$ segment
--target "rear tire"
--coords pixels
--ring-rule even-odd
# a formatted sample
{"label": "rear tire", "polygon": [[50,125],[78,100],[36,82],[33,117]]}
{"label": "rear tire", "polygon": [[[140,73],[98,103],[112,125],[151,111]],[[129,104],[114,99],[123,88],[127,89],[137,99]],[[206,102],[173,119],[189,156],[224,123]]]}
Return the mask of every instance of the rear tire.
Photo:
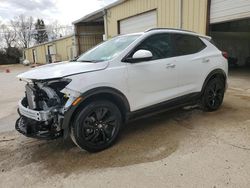
{"label": "rear tire", "polygon": [[82,149],[86,150],[90,152],[97,152],[105,149],[109,147],[114,144],[118,137],[122,124],[122,118],[121,113],[117,106],[111,102],[107,101],[93,101],[88,104],[83,108],[79,111],[74,120],[74,122],[71,128],[71,137],[75,144]]}
{"label": "rear tire", "polygon": [[221,79],[217,78],[212,78],[207,84],[204,90],[201,101],[203,110],[206,111],[214,111],[218,110],[222,103],[224,98],[225,86],[225,85]]}

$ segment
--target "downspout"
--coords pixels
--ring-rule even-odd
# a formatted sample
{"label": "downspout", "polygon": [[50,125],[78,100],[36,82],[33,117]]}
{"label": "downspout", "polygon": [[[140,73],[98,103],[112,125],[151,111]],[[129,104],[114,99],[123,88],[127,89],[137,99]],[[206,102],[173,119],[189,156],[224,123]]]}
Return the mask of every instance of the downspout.
{"label": "downspout", "polygon": [[179,29],[183,29],[183,0],[179,0]]}
{"label": "downspout", "polygon": [[107,21],[108,23],[107,16],[107,9],[104,9],[103,12],[104,16],[103,14],[104,20],[104,33],[105,31],[104,36],[104,40],[107,40],[108,38],[108,26]]}
{"label": "downspout", "polygon": [[207,15],[206,24],[206,35],[209,35],[210,33],[210,21],[211,7],[211,0],[207,0],[207,13],[206,17]]}
{"label": "downspout", "polygon": [[45,44],[43,49],[44,49],[45,60],[45,64],[48,64],[46,56],[47,55],[46,52],[46,46]]}
{"label": "downspout", "polygon": [[74,28],[74,33],[75,33],[74,37],[74,41],[75,45],[74,43],[76,54],[73,55],[77,56],[73,58],[75,58],[80,55],[81,48],[80,47],[80,37],[78,33],[77,23],[76,25],[75,23]]}

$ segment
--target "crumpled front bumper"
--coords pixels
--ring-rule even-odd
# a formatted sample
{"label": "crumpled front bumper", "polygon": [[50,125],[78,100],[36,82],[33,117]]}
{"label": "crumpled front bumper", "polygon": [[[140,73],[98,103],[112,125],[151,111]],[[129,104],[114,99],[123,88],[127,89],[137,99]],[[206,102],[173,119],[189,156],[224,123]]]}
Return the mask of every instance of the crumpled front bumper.
{"label": "crumpled front bumper", "polygon": [[53,123],[53,115],[51,111],[40,111],[34,110],[27,108],[24,104],[24,99],[23,99],[19,102],[18,107],[18,111],[20,115],[20,117],[16,122],[15,127],[17,131],[26,136],[29,137],[37,138],[42,139],[54,139],[58,137],[62,136],[62,130],[59,131],[54,128]]}
{"label": "crumpled front bumper", "polygon": [[28,108],[23,105],[23,100],[25,99],[23,99],[19,101],[18,108],[20,115],[24,116],[31,119],[38,121],[47,121],[51,119],[52,117],[50,110],[44,111],[39,111],[33,110]]}

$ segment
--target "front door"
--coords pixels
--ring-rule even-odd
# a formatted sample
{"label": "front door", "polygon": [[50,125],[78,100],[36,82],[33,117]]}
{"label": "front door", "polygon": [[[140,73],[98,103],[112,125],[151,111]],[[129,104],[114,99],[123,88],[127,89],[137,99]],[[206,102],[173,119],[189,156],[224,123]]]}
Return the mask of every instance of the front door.
{"label": "front door", "polygon": [[162,34],[158,34],[151,36],[146,39],[138,46],[137,46],[129,56],[133,56],[134,52],[142,49],[145,50],[149,50],[153,54],[153,58],[151,60],[134,63],[127,63],[128,77],[128,91],[131,102],[132,100],[131,107],[132,111],[136,110],[166,101],[175,97],[178,90],[178,78],[177,73],[178,67],[176,67],[175,60],[171,57],[172,55],[171,43],[170,34],[166,33]]}

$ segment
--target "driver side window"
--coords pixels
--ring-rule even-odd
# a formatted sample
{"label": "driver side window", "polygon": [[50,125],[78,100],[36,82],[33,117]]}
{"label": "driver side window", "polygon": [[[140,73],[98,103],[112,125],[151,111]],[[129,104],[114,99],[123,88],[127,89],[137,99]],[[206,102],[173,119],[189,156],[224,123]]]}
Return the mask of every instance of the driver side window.
{"label": "driver side window", "polygon": [[138,51],[139,50],[147,50],[151,52],[153,56],[151,60],[154,60],[167,58],[171,57],[172,52],[171,47],[171,42],[170,35],[168,34],[157,34],[147,38],[140,44],[136,47],[131,56],[133,56],[134,52]]}

